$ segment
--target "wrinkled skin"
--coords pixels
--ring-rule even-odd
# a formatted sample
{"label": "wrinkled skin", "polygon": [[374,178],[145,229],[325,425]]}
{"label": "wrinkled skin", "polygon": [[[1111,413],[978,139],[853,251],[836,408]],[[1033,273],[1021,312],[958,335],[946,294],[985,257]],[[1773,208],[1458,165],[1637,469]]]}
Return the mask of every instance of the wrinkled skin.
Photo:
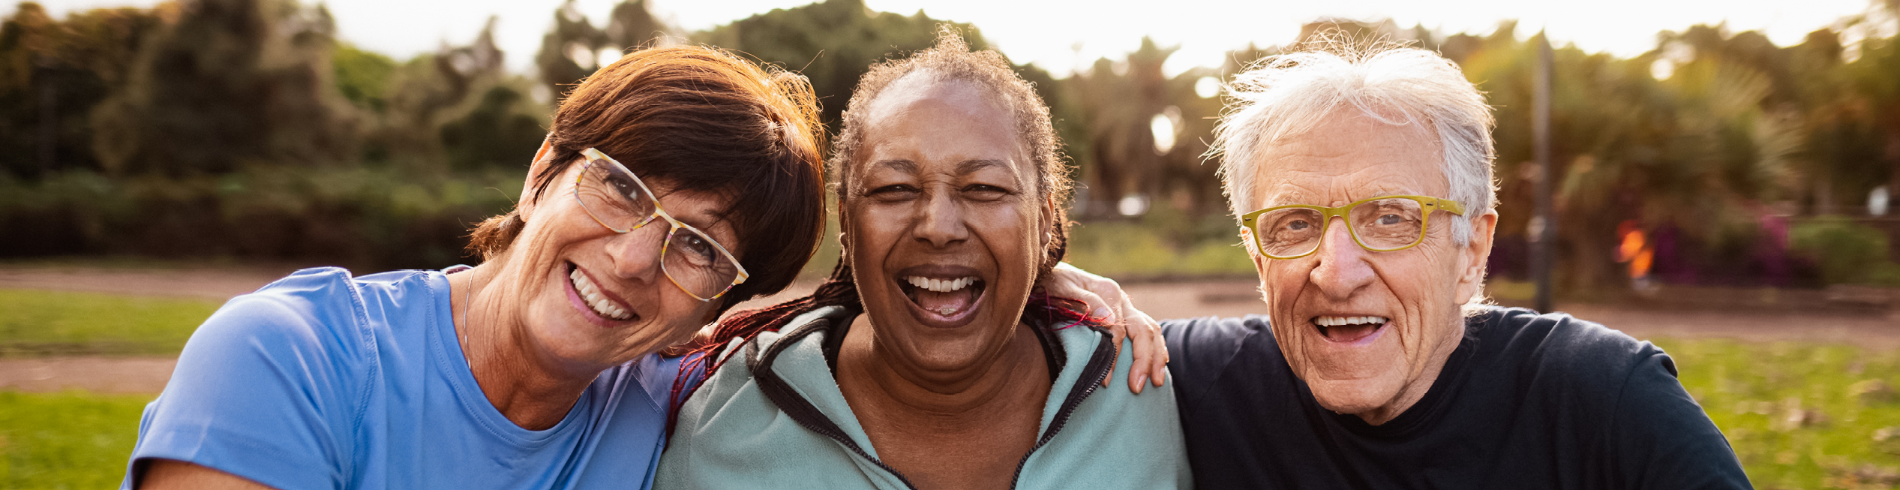
{"label": "wrinkled skin", "polygon": [[[1462,306],[1480,291],[1496,219],[1496,212],[1476,210],[1476,203],[1465,203],[1473,232],[1469,245],[1458,246],[1448,229],[1456,223],[1448,212],[1435,211],[1422,244],[1405,250],[1371,253],[1353,242],[1343,219],[1334,218],[1314,255],[1287,260],[1265,258],[1248,242],[1277,341],[1295,374],[1308,384],[1321,406],[1338,413],[1353,414],[1374,425],[1392,420],[1426,393],[1464,334]],[[1310,131],[1279,139],[1259,153],[1255,209],[1290,204],[1337,206],[1362,199],[1391,195],[1449,196],[1449,186],[1442,170],[1442,148],[1435,132],[1426,125],[1396,126],[1367,117],[1354,107],[1334,112]],[[1323,335],[1313,320],[1320,316],[1379,316],[1391,320],[1371,334],[1348,342]]]}
{"label": "wrinkled skin", "polygon": [[[880,458],[923,488],[1007,488],[1020,457],[1033,445],[1050,384],[1048,367],[1034,332],[1019,323],[1053,228],[1053,203],[1039,196],[1034,163],[1013,129],[1010,112],[977,86],[960,80],[939,82],[914,74],[893,83],[868,108],[866,143],[847,174],[848,194],[841,204],[845,247],[866,312],[858,317],[841,345],[838,362],[838,384]],[[967,306],[947,315],[922,307],[905,291],[908,276],[981,279]]]}

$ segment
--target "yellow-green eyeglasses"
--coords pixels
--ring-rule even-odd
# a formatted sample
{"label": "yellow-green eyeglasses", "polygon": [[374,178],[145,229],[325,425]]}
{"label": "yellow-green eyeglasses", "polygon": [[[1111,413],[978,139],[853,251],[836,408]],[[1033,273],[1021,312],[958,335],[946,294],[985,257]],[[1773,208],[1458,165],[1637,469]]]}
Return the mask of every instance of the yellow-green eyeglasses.
{"label": "yellow-green eyeglasses", "polygon": [[600,225],[616,233],[626,234],[652,222],[655,217],[665,219],[671,226],[660,250],[662,271],[679,288],[702,302],[717,299],[750,276],[730,252],[702,231],[676,219],[659,207],[656,198],[642,180],[620,163],[594,148],[587,148],[581,152],[587,160],[574,186],[574,194],[584,210]]}
{"label": "yellow-green eyeglasses", "polygon": [[1293,259],[1310,255],[1316,251],[1334,216],[1344,219],[1355,242],[1364,249],[1378,252],[1402,250],[1421,244],[1433,210],[1442,210],[1457,215],[1464,214],[1464,205],[1457,201],[1425,196],[1384,196],[1357,201],[1336,207],[1305,205],[1277,206],[1249,213],[1241,217],[1243,225],[1252,235],[1260,253],[1273,259]]}

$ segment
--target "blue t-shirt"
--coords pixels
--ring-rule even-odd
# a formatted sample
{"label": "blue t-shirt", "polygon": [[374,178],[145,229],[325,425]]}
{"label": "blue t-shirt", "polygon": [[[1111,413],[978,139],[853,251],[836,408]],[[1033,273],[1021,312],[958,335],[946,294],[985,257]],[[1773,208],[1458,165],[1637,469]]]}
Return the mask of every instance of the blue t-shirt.
{"label": "blue t-shirt", "polygon": [[606,370],[589,386],[566,417],[553,428],[536,431],[514,425],[489,403],[475,380],[455,336],[447,277],[438,271],[396,271],[355,278],[340,268],[305,269],[227,303],[197,330],[186,345],[167,388],[145,410],[123,488],[132,488],[147,458],[189,461],[284,490],[330,489],[504,488],[519,489],[649,488],[664,441],[667,402],[679,361],[651,355]]}

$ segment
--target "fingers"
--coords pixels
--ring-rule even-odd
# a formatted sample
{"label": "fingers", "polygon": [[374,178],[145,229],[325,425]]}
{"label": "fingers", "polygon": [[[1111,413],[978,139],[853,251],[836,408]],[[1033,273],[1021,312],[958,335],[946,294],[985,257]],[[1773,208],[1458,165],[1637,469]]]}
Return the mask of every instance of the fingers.
{"label": "fingers", "polygon": [[[1122,340],[1127,336],[1126,328],[1119,319],[1118,308],[1116,304],[1109,302],[1093,292],[1083,289],[1076,289],[1072,291],[1063,291],[1067,298],[1083,302],[1091,322],[1107,325],[1118,359]],[[1111,370],[1101,383],[1105,387],[1109,386],[1115,373]]]}
{"label": "fingers", "polygon": [[1144,389],[1144,384],[1152,383],[1154,387],[1160,387],[1165,382],[1167,355],[1166,345],[1159,324],[1151,317],[1133,307],[1132,303],[1124,299],[1122,310],[1125,325],[1134,348],[1133,365],[1130,372],[1129,387],[1135,393],[1140,394]]}

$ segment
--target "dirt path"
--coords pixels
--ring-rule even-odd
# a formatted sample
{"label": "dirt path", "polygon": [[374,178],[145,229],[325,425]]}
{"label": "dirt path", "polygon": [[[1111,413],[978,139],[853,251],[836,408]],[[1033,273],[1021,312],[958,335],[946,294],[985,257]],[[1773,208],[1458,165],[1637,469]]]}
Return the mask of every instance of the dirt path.
{"label": "dirt path", "polygon": [[35,289],[108,293],[147,296],[195,297],[222,300],[253,291],[296,270],[294,266],[277,266],[173,268],[94,268],[51,265],[0,265],[0,288]]}
{"label": "dirt path", "polygon": [[[1705,308],[1685,311],[1589,304],[1559,304],[1559,310],[1624,331],[1638,338],[1733,338],[1748,341],[1790,341],[1846,343],[1879,349],[1900,348],[1900,316],[1891,313],[1845,312],[1827,308],[1788,308],[1742,311]],[[21,288],[224,299],[254,290],[296,269],[292,267],[137,269],[110,269],[46,266],[0,266],[0,288]],[[169,379],[176,360],[168,358],[86,357],[0,359],[0,389],[39,392],[75,389],[113,393],[158,393]],[[1181,283],[1137,283],[1124,286],[1141,308],[1157,319],[1209,316],[1236,316],[1267,313],[1250,281],[1213,281]],[[779,295],[742,304],[740,309],[765,305],[808,292],[814,285],[802,283]]]}

